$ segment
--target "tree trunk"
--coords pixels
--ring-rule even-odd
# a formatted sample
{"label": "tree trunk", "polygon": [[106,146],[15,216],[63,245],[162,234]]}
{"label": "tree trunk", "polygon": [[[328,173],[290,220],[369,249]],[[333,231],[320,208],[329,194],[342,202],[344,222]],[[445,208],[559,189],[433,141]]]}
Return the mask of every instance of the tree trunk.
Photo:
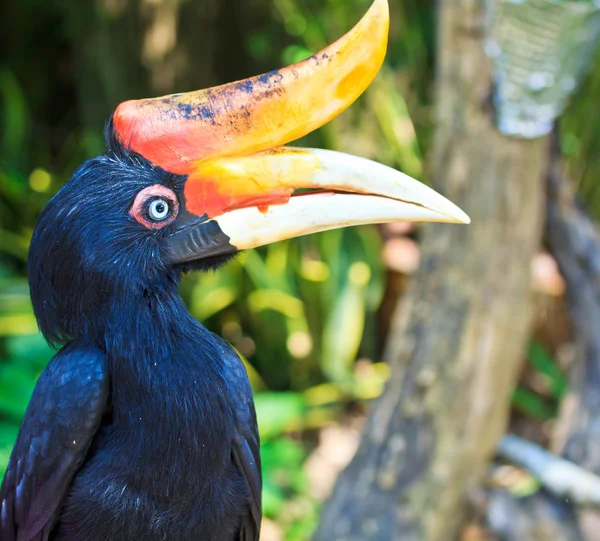
{"label": "tree trunk", "polygon": [[517,498],[505,490],[497,489],[490,492],[487,503],[487,529],[492,533],[494,540],[503,541],[586,541],[582,535],[577,522],[577,515],[568,502],[558,500],[543,490],[524,498]]}
{"label": "tree trunk", "polygon": [[[554,451],[561,454],[569,460],[600,476],[600,235],[597,226],[576,202],[573,193],[563,175],[558,155],[555,159],[548,178],[548,214],[546,235],[549,247],[556,259],[566,284],[575,345],[575,357],[569,379],[570,384],[569,393],[563,403],[557,434],[553,443]],[[600,522],[600,512],[585,510],[580,513],[580,523],[584,531],[597,533]]]}
{"label": "tree trunk", "polygon": [[[583,209],[579,207],[569,186],[562,173],[558,149],[549,170],[547,181],[547,205],[546,238],[550,250],[556,259],[566,284],[575,345],[575,355],[569,378],[570,386],[568,396],[563,402],[560,419],[554,432],[553,450],[571,461],[600,476],[600,236],[595,225]],[[526,541],[533,539],[547,541],[581,541],[587,532],[589,540],[595,539],[600,519],[597,512],[586,510],[579,512],[570,502],[556,497],[543,490],[525,499],[517,499],[501,489],[491,492],[487,516],[490,529],[504,541]]]}
{"label": "tree trunk", "polygon": [[558,158],[551,169],[548,180],[548,206],[547,237],[549,246],[558,263],[561,273],[565,278],[575,344],[575,357],[569,378],[570,386],[569,393],[563,404],[560,422],[561,429],[554,442],[554,450],[562,453],[564,457],[593,472],[600,476],[600,235],[594,223],[576,203],[572,191],[563,176]]}
{"label": "tree trunk", "polygon": [[488,103],[490,88],[490,64],[483,51],[484,0],[449,0],[440,4],[438,87],[438,127],[434,161],[435,188],[465,209],[473,218],[470,226],[433,225],[424,229],[422,267],[396,311],[386,356],[392,366],[392,378],[370,417],[358,453],[337,483],[332,497],[325,509],[316,540],[390,540],[447,541],[457,538],[468,492],[481,478],[505,427],[512,392],[521,366],[530,323],[530,262],[539,245],[542,219],[542,183],[548,158],[548,140],[525,141],[505,138],[496,131]]}

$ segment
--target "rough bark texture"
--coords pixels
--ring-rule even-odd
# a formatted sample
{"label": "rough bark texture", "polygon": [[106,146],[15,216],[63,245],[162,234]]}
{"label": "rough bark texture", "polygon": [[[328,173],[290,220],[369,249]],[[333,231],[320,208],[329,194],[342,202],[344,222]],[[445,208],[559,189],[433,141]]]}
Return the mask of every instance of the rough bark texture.
{"label": "rough bark texture", "polygon": [[559,164],[555,163],[550,172],[548,180],[548,205],[547,236],[548,244],[557,261],[567,286],[567,293],[575,343],[575,357],[570,376],[570,390],[562,408],[559,433],[553,445],[555,452],[562,452],[563,456],[588,470],[600,475],[600,235],[594,223],[576,203],[569,185],[563,178]]}
{"label": "rough bark texture", "polygon": [[[567,286],[567,294],[575,344],[575,355],[570,375],[570,389],[563,405],[552,450],[588,470],[600,475],[600,235],[595,225],[586,213],[576,202],[572,191],[562,174],[557,154],[550,167],[547,179],[547,208],[546,237],[549,249],[556,259]],[[576,541],[597,539],[600,520],[597,513],[585,511],[579,513],[579,524],[576,510],[571,504],[542,491],[524,500],[517,500],[504,491],[496,491],[491,494],[487,516],[490,529],[503,541]]]}
{"label": "rough bark texture", "polygon": [[501,541],[585,541],[577,523],[577,515],[571,506],[565,502],[558,501],[548,493],[541,491],[529,497],[518,499],[503,490],[495,490],[490,495],[487,512],[489,530],[495,535],[494,539]]}
{"label": "rough bark texture", "polygon": [[523,141],[503,138],[494,127],[487,103],[490,89],[490,67],[482,47],[484,1],[449,0],[440,4],[438,87],[439,118],[434,167],[435,187],[466,210],[472,216],[472,226],[433,225],[424,231],[422,267],[397,311],[386,356],[392,365],[392,376],[383,396],[375,406],[356,457],[339,478],[331,500],[327,503],[316,540],[362,540],[450,541],[458,536],[468,489],[480,480],[505,426],[512,390],[519,372],[530,321],[530,261],[539,244],[542,209],[542,180],[546,170],[547,140]]}

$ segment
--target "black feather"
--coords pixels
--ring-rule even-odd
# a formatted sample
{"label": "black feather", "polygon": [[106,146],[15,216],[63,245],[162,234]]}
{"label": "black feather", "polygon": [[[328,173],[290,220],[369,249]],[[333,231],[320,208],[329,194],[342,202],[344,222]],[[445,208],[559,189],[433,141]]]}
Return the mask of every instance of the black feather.
{"label": "black feather", "polygon": [[[258,435],[251,391],[243,363],[229,346],[194,320],[188,313],[177,290],[182,272],[191,269],[173,266],[164,255],[164,241],[170,230],[147,230],[128,214],[137,192],[150,185],[161,184],[180,194],[186,177],[169,174],[123,148],[110,136],[108,154],[86,162],[48,205],[41,216],[30,248],[29,271],[32,300],[41,330],[52,345],[63,346],[40,379],[24,421],[0,493],[0,529],[2,541],[91,541],[122,540],[257,541],[260,529],[260,465]],[[203,270],[222,264],[221,260],[202,263]]]}

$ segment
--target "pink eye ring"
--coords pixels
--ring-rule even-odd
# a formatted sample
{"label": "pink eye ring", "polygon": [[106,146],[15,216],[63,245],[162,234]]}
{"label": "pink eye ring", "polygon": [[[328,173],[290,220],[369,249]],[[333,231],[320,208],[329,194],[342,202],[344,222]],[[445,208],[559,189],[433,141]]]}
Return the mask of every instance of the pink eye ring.
{"label": "pink eye ring", "polygon": [[179,210],[179,205],[178,200],[174,192],[165,186],[159,185],[153,185],[140,191],[135,198],[130,211],[130,215],[139,223],[148,229],[160,229],[170,224],[177,217]]}

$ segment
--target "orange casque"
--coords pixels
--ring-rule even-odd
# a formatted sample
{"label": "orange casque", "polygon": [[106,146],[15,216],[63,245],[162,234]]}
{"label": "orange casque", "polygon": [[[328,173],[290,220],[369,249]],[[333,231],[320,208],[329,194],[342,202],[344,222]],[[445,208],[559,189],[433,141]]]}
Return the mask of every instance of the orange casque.
{"label": "orange casque", "polygon": [[167,171],[188,176],[185,188],[186,208],[196,215],[218,216],[231,209],[252,206],[264,208],[271,204],[280,204],[288,201],[295,187],[279,185],[275,179],[245,178],[227,178],[227,169],[219,164],[231,157],[264,152],[299,138],[324,125],[351,105],[365,90],[379,71],[385,56],[389,26],[388,0],[375,0],[369,11],[352,30],[335,43],[303,62],[259,76],[205,90],[150,99],[126,101],[118,106],[113,116],[113,128],[116,136],[124,147],[140,154],[151,162]]}

